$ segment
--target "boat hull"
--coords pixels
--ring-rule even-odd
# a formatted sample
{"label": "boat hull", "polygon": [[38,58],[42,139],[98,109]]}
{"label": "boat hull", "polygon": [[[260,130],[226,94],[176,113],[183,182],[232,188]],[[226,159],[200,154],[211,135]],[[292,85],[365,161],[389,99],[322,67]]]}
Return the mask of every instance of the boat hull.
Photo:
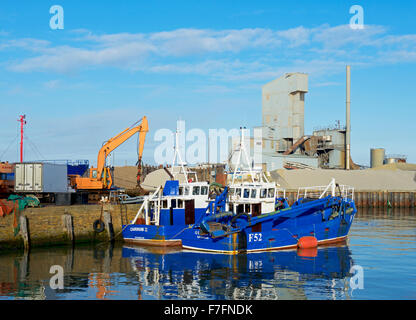
{"label": "boat hull", "polygon": [[[345,218],[337,218],[329,221],[312,223],[301,226],[298,225],[291,228],[283,226],[269,229],[264,229],[260,232],[251,232],[248,230],[228,235],[217,239],[207,236],[201,236],[198,230],[186,231],[182,237],[182,247],[186,249],[204,251],[227,253],[235,254],[245,252],[253,252],[290,249],[297,248],[299,240],[303,237],[310,236],[315,237],[318,245],[327,245],[345,241],[347,237],[355,212],[345,215]],[[297,224],[301,223],[298,218]],[[193,231],[194,235],[190,234]]]}
{"label": "boat hull", "polygon": [[123,225],[123,238],[126,243],[138,244],[146,246],[167,247],[182,247],[182,242],[180,236],[183,231],[189,227],[187,226],[160,226],[150,225],[132,224],[130,225]]}
{"label": "boat hull", "polygon": [[345,241],[356,211],[344,215],[346,216],[336,218],[329,221],[319,221],[322,217],[318,214],[314,214],[303,218],[305,225],[302,226],[302,218],[298,218],[295,225],[289,226],[292,221],[268,229],[264,228],[259,232],[251,232],[251,228],[237,233],[233,233],[223,237],[217,238],[213,238],[208,235],[202,235],[200,229],[192,226],[158,226],[134,225],[122,226],[126,228],[123,232],[124,242],[148,246],[169,247],[182,247],[186,249],[192,250],[234,254],[244,252],[253,252],[290,249],[297,248],[299,239],[308,236],[316,237],[318,245],[327,245]]}
{"label": "boat hull", "polygon": [[[305,237],[315,237],[317,245],[325,245],[345,241],[357,210],[352,200],[344,202],[340,199],[328,197],[310,202],[296,205],[279,211],[248,218],[241,220],[241,226],[226,232],[219,229],[218,231],[210,230],[207,223],[184,225],[123,225],[123,237],[126,242],[149,246],[170,247],[176,246],[191,250],[234,254],[246,252],[254,252],[297,248],[301,239]],[[212,220],[216,225],[229,226],[233,224],[230,220],[224,224],[218,223],[224,219],[231,219],[226,215],[213,216]]]}

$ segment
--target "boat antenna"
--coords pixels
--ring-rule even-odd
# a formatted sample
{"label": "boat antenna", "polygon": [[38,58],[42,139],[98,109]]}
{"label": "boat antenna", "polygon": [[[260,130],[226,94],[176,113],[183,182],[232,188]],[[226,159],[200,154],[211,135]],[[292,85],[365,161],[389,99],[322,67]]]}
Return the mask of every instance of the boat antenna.
{"label": "boat antenna", "polygon": [[186,171],[184,167],[184,163],[185,164],[182,160],[179,150],[179,134],[180,132],[178,128],[177,128],[175,132],[175,137],[174,154],[172,164],[172,173],[176,160],[177,156],[178,158],[178,162],[181,167],[184,174],[185,175],[186,183],[188,183],[188,176]]}
{"label": "boat antenna", "polygon": [[239,168],[241,162],[241,158],[242,154],[243,153],[247,163],[248,164],[251,177],[253,183],[255,182],[254,179],[253,171],[252,170],[252,166],[250,165],[250,161],[245,147],[244,140],[244,130],[247,128],[243,127],[245,128],[240,127],[241,135],[238,153],[236,167],[235,165],[232,183],[234,184],[235,176],[236,176],[237,168]]}

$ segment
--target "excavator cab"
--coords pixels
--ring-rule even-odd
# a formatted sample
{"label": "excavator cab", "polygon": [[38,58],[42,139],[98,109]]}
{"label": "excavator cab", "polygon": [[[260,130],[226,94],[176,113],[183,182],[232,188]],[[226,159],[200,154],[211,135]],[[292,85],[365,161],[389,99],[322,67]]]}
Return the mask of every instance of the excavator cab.
{"label": "excavator cab", "polygon": [[91,169],[90,176],[90,178],[96,179],[97,177],[97,169]]}

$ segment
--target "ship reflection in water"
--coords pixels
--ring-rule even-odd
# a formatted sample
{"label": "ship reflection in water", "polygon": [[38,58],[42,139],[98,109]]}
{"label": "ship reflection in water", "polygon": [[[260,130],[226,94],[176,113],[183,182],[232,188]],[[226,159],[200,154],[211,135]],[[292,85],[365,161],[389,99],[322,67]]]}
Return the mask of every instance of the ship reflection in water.
{"label": "ship reflection in water", "polygon": [[[350,252],[348,246],[330,247],[322,248],[308,252],[302,252],[294,250],[232,255],[190,252],[192,251],[162,252],[152,251],[148,249],[124,246],[122,256],[130,259],[132,267],[136,272],[138,282],[148,290],[143,290],[146,294],[158,299],[303,299],[307,299],[310,289],[314,299],[343,299],[348,298],[349,279],[351,275],[349,271],[352,264]],[[318,286],[313,282],[320,282]]]}
{"label": "ship reflection in water", "polygon": [[[181,251],[164,251],[148,248],[120,245],[92,246],[78,246],[74,248],[35,249],[29,254],[4,254],[0,256],[0,299],[70,299],[74,300],[95,299],[241,299],[348,299],[349,280],[351,276],[349,272],[352,262],[350,251],[347,246],[321,248],[311,252],[281,251],[234,255],[229,255]],[[56,272],[49,272],[52,265],[62,266],[64,270],[63,289],[53,289],[49,283]]]}
{"label": "ship reflection in water", "polygon": [[[347,245],[335,247],[322,247],[313,252],[281,251],[233,255],[227,255],[181,251],[164,252],[149,248],[129,246],[120,244],[78,245],[72,247],[34,248],[28,253],[18,252],[0,253],[0,299],[59,299],[78,300],[123,299],[127,300],[144,299],[415,299],[416,267],[416,212],[403,210],[390,211],[373,209],[366,211],[362,209],[353,224]],[[50,283],[52,276],[51,267],[58,265],[64,269],[63,289],[52,289]],[[353,266],[363,268],[363,288],[357,288],[356,270]]]}

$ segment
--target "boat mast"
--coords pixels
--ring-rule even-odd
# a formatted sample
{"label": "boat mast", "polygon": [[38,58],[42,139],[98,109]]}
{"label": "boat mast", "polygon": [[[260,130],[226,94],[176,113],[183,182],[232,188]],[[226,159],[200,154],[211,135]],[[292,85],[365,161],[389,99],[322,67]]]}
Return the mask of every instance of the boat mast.
{"label": "boat mast", "polygon": [[179,133],[178,127],[175,132],[175,137],[174,154],[172,164],[172,172],[175,165],[176,159],[178,156],[178,163],[182,169],[183,172],[185,176],[186,182],[188,185],[188,176],[186,171],[184,167],[184,163],[182,160],[179,150]]}
{"label": "boat mast", "polygon": [[[255,182],[254,180],[254,176],[247,152],[245,147],[244,140],[244,132],[245,126],[244,128],[240,127],[241,135],[239,146],[238,156],[236,165],[234,169],[234,171],[232,183],[234,184],[234,182],[237,170],[239,168],[241,161],[241,156],[243,152],[247,163],[248,164],[250,173],[252,180],[253,184]],[[241,168],[240,171],[242,171]]]}

